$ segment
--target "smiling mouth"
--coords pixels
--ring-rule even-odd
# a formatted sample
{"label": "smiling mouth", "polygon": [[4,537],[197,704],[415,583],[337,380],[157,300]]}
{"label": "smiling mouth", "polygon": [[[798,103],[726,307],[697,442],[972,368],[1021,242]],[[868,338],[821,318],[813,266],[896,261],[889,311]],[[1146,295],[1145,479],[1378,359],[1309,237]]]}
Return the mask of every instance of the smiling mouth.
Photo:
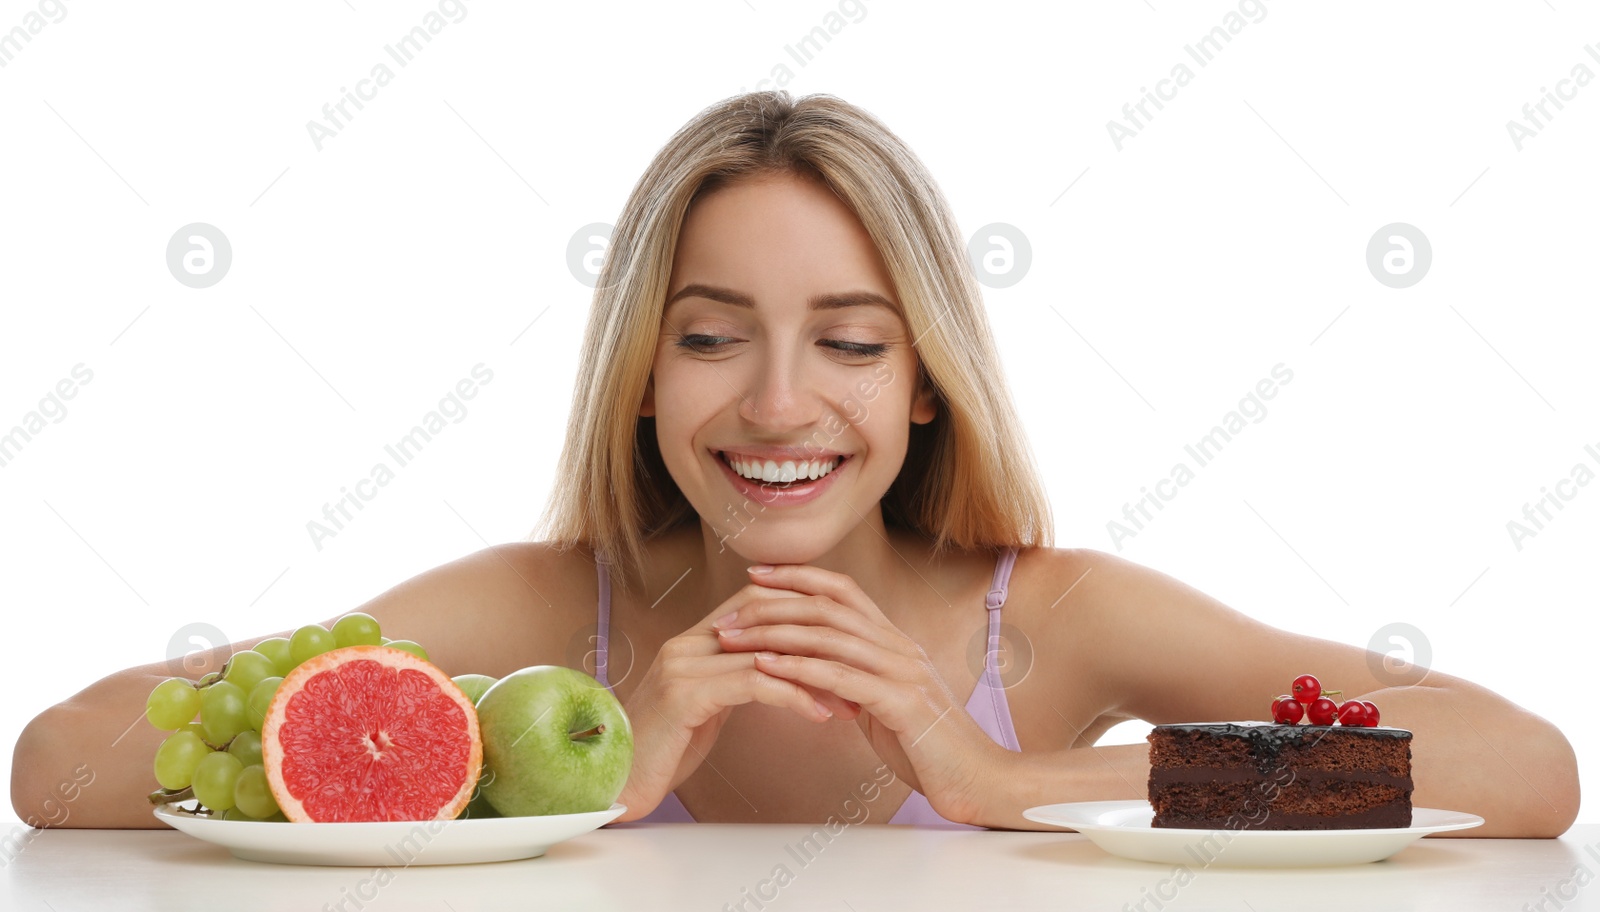
{"label": "smiling mouth", "polygon": [[778,461],[749,459],[736,456],[731,458],[725,451],[718,451],[716,456],[738,476],[747,482],[779,489],[801,487],[821,480],[836,471],[851,456],[845,455],[829,460]]}

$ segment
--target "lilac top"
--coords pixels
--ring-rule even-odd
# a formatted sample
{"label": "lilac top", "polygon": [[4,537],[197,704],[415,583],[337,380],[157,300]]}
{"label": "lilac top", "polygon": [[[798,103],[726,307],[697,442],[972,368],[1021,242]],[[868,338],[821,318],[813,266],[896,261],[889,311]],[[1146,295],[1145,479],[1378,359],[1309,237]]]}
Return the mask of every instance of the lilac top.
{"label": "lilac top", "polygon": [[[1020,751],[1009,709],[1006,693],[994,660],[995,648],[988,648],[985,652],[985,668],[964,708],[991,738],[1009,750]],[[991,590],[987,594],[988,644],[997,644],[1000,633],[1001,608],[1006,598],[1010,574],[1017,556],[1016,548],[1007,548],[998,559]],[[606,561],[602,558],[596,563],[599,580],[599,614],[596,657],[597,679],[611,689],[607,671],[610,600],[610,582]],[[936,812],[923,794],[914,790],[888,823],[937,825],[943,828],[981,829],[985,828],[948,820]],[[696,822],[674,791],[670,792],[650,814],[638,820],[608,826],[627,826],[633,823],[658,822]]]}

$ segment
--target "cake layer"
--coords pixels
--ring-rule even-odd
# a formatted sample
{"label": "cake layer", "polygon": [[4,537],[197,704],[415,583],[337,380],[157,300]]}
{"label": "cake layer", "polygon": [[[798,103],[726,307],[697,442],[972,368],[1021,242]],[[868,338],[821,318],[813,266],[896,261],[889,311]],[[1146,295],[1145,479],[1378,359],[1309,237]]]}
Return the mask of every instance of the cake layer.
{"label": "cake layer", "polygon": [[1342,828],[1409,825],[1409,788],[1336,779],[1320,779],[1314,773],[1295,777],[1292,772],[1282,783],[1271,779],[1253,781],[1180,783],[1157,787],[1152,805],[1159,810],[1153,826],[1209,826],[1232,829],[1295,829],[1318,828],[1307,824],[1321,822]]}
{"label": "cake layer", "polygon": [[[1224,769],[1205,767],[1152,769],[1150,782],[1161,784],[1212,782],[1260,782],[1268,780],[1259,770],[1240,768]],[[1324,770],[1311,767],[1289,767],[1301,777],[1312,775],[1319,780],[1368,782],[1388,785],[1403,789],[1410,788],[1411,780],[1408,776],[1397,776],[1385,772],[1357,769],[1342,769]]]}

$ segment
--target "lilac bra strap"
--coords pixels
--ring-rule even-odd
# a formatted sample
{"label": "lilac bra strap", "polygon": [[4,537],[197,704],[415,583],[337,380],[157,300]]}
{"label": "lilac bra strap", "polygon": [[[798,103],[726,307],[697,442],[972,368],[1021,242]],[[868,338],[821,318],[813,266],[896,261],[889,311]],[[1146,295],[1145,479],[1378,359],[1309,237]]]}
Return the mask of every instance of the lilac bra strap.
{"label": "lilac bra strap", "polygon": [[599,611],[595,650],[596,658],[596,678],[609,689],[613,689],[608,677],[608,647],[611,589],[607,558],[597,553],[596,557],[599,591]]}
{"label": "lilac bra strap", "polygon": [[996,740],[1009,749],[1020,750],[996,657],[1001,643],[1001,607],[1007,599],[1010,576],[1019,551],[1015,548],[1007,548],[996,567],[991,590],[987,593],[988,635],[983,675],[978,690],[986,690],[993,707],[993,718],[1000,727]]}
{"label": "lilac bra strap", "polygon": [[[988,618],[988,637],[984,658],[984,669],[964,708],[991,739],[1009,750],[1020,751],[1004,685],[999,673],[998,659],[1000,646],[1001,607],[1006,599],[1010,575],[1017,556],[1016,549],[1007,549],[997,561],[994,580],[985,600]],[[932,825],[941,827],[979,830],[983,827],[948,820],[934,810],[924,794],[914,790],[887,823],[895,824]]]}

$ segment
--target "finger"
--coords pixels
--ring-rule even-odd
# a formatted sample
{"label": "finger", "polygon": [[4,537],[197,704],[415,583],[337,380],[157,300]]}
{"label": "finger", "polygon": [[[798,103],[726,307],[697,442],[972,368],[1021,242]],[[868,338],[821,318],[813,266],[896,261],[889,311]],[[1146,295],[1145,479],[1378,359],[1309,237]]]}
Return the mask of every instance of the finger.
{"label": "finger", "polygon": [[915,722],[914,704],[926,706],[920,701],[911,701],[909,688],[845,664],[825,659],[769,652],[754,653],[757,668],[775,676],[800,684],[827,691],[853,703],[897,731],[903,731]]}
{"label": "finger", "polygon": [[[826,707],[837,717],[844,720],[852,720],[860,714],[860,706],[843,699],[824,689],[813,688],[807,685],[801,685],[810,693],[814,701],[822,703]],[[703,677],[750,665],[750,654],[753,650],[727,650],[720,654],[726,655],[732,664],[722,663],[703,663],[687,667],[683,673],[694,673]]]}
{"label": "finger", "polygon": [[761,600],[798,599],[807,598],[808,594],[786,589],[775,589],[750,583],[721,603],[691,629],[709,632],[713,631],[713,625],[719,618],[738,611],[746,605]]}
{"label": "finger", "polygon": [[720,707],[756,702],[779,708],[788,708],[805,718],[816,721],[827,721],[833,717],[832,711],[821,705],[808,688],[795,682],[767,674],[753,665],[746,668],[705,679],[704,697],[713,701]]}
{"label": "finger", "polygon": [[911,659],[861,638],[829,627],[804,625],[775,624],[719,630],[720,645],[726,651],[749,652],[763,650],[785,654],[806,656],[840,662],[874,675],[894,679],[910,679],[914,672]]}
{"label": "finger", "polygon": [[860,712],[860,707],[828,691],[793,682],[806,691],[813,701],[823,705],[831,712],[833,717],[845,720],[853,720]]}
{"label": "finger", "polygon": [[914,643],[890,623],[877,624],[853,610],[839,604],[828,596],[810,596],[800,599],[778,599],[753,601],[740,608],[731,621],[718,620],[713,626],[716,631],[753,628],[759,626],[784,624],[813,626],[835,630],[907,657],[915,654]]}
{"label": "finger", "polygon": [[[719,653],[709,656],[686,657],[680,662],[674,664],[672,674],[677,677],[704,680],[738,674],[743,671],[755,668],[754,657],[749,653]],[[814,703],[820,702],[837,717],[846,720],[854,719],[860,712],[859,706],[824,689],[815,688],[796,682],[784,682],[800,687],[810,697],[796,710],[808,718],[814,717]]]}
{"label": "finger", "polygon": [[758,574],[750,571],[750,579],[763,586],[790,589],[813,595],[825,595],[841,605],[851,609],[873,622],[887,626],[894,626],[851,576],[804,564],[782,564],[773,566],[771,571]]}

